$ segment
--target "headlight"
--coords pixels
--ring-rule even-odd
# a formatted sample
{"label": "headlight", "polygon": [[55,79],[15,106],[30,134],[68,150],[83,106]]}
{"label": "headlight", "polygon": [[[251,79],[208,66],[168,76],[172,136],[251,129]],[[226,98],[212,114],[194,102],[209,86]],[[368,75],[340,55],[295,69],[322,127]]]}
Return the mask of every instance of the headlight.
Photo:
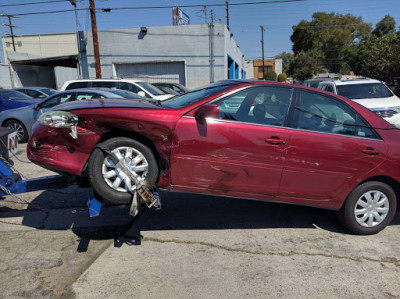
{"label": "headlight", "polygon": [[76,126],[78,122],[78,116],[75,115],[71,113],[63,111],[50,111],[52,112],[47,112],[43,114],[39,117],[38,122],[43,125],[47,125],[48,126],[61,128],[70,127]]}

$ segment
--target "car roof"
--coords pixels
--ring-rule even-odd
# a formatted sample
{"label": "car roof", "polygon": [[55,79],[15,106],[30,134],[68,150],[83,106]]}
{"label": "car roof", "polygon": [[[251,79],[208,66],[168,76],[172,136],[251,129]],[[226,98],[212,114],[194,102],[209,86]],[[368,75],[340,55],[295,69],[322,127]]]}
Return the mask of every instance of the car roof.
{"label": "car roof", "polygon": [[69,80],[65,81],[64,85],[65,84],[68,83],[68,84],[76,82],[133,82],[131,83],[140,82],[145,82],[142,80],[131,78],[119,78],[115,79],[115,78],[113,79],[83,79]]}
{"label": "car roof", "polygon": [[347,85],[362,84],[379,83],[381,83],[381,81],[369,78],[358,78],[354,79],[336,80],[334,81],[336,85]]}

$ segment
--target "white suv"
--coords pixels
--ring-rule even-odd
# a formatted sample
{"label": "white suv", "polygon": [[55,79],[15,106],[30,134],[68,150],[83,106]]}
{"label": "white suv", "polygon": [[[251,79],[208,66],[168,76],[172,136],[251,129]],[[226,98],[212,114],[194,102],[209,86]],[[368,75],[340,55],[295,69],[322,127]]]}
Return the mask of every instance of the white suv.
{"label": "white suv", "polygon": [[73,89],[84,88],[113,88],[125,90],[135,93],[143,97],[145,97],[163,101],[173,96],[162,91],[158,88],[151,84],[140,80],[132,79],[84,79],[80,80],[71,80],[64,82],[63,86],[61,87],[61,91]]}
{"label": "white suv", "polygon": [[396,115],[400,112],[400,100],[385,84],[380,81],[368,78],[361,78],[357,79],[328,81],[326,81],[319,83],[318,88],[326,91],[331,92],[350,99],[362,105],[371,110],[392,124],[399,126],[400,114]]}

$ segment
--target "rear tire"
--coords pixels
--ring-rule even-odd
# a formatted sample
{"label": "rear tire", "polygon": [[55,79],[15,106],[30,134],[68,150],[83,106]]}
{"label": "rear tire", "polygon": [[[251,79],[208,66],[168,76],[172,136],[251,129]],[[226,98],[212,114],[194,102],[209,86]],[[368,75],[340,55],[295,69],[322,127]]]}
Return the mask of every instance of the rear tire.
{"label": "rear tire", "polygon": [[351,231],[356,234],[365,235],[375,234],[384,229],[393,219],[396,213],[397,199],[395,193],[391,187],[384,183],[376,181],[370,181],[358,186],[351,192],[342,208],[338,213],[338,217],[342,224]]}
{"label": "rear tire", "polygon": [[29,138],[28,132],[27,131],[25,127],[20,121],[16,120],[9,120],[5,122],[3,126],[14,130],[17,132],[18,142],[23,143],[27,142]]}
{"label": "rear tire", "polygon": [[[94,192],[100,199],[113,204],[127,204],[131,202],[132,198],[132,192],[136,189],[136,185],[119,170],[115,168],[115,164],[107,158],[107,155],[97,147],[93,152],[89,160],[88,166],[89,176],[89,180]],[[142,180],[146,179],[149,184],[155,184],[158,178],[159,172],[157,163],[151,150],[143,144],[135,140],[124,137],[117,137],[106,140],[100,145],[111,151],[118,156],[119,160],[134,173],[136,173]]]}

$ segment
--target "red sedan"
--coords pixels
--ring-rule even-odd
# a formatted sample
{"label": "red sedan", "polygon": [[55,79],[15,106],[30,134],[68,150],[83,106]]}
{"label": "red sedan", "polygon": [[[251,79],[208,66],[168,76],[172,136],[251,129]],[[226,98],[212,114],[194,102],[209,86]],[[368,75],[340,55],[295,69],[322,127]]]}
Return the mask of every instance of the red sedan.
{"label": "red sedan", "polygon": [[380,117],[360,105],[345,98],[302,86],[262,81],[244,81],[222,81],[163,102],[140,100],[90,100],[59,105],[51,112],[44,114],[35,125],[33,134],[28,145],[28,158],[38,165],[59,172],[80,176],[87,172],[92,186],[97,195],[104,200],[119,204],[127,204],[132,200],[131,191],[137,187],[98,146],[111,150],[126,167],[140,180],[145,179],[161,188],[298,204],[337,210],[344,225],[357,234],[374,234],[387,226],[395,216],[400,180],[400,132]]}

